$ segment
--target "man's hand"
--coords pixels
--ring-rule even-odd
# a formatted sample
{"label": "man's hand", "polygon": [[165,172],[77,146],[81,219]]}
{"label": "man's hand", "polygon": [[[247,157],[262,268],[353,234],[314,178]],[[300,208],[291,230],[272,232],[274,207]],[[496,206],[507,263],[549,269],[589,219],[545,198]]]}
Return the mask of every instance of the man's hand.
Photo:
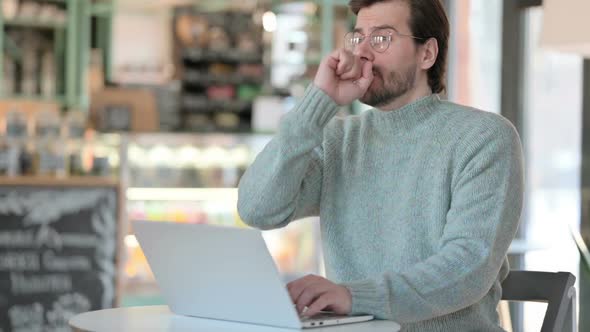
{"label": "man's hand", "polygon": [[[329,310],[341,315],[350,314],[352,307],[352,297],[348,289],[343,286],[335,284],[324,278],[313,275],[309,275],[289,283],[287,287],[291,298],[296,305],[297,311],[305,316],[310,317],[318,313],[322,310]],[[305,307],[308,307],[307,311],[303,312]]]}
{"label": "man's hand", "polygon": [[347,50],[341,49],[333,52],[324,58],[320,64],[318,71],[314,80],[314,84],[322,90],[335,101],[338,105],[348,105],[353,101],[363,96],[369,87],[373,79],[372,62],[363,59]]}

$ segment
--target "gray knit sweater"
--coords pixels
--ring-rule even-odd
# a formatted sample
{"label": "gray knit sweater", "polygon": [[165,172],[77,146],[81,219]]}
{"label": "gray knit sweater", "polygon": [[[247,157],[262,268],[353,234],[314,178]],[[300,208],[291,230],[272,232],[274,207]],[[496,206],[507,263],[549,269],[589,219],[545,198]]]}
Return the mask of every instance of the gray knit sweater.
{"label": "gray knit sweater", "polygon": [[437,95],[428,96],[394,111],[370,110],[358,116],[335,117],[338,107],[324,92],[311,84],[297,107],[284,116],[278,133],[258,156],[242,178],[239,187],[238,212],[247,224],[262,229],[283,227],[293,220],[308,216],[320,216],[324,252],[328,279],[346,286],[352,292],[352,313],[370,313],[381,319],[389,319],[402,323],[402,331],[501,331],[496,310],[501,294],[501,283],[509,271],[506,254],[517,229],[523,201],[523,160],[520,140],[513,126],[502,117],[440,100]]}

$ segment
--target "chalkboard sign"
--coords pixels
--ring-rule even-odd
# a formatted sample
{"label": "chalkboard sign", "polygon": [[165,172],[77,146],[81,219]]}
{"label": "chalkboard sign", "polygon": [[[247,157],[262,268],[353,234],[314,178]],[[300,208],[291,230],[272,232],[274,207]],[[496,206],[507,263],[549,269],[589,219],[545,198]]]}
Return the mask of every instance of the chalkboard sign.
{"label": "chalkboard sign", "polygon": [[0,332],[13,331],[69,331],[68,321],[72,316],[82,312],[113,307],[115,303],[117,286],[118,187],[23,186],[0,186]]}

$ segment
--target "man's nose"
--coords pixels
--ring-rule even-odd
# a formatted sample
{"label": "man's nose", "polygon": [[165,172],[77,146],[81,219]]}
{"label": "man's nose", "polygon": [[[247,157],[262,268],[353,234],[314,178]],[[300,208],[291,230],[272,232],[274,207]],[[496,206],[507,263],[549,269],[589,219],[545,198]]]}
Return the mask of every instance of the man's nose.
{"label": "man's nose", "polygon": [[359,44],[355,46],[353,53],[354,54],[358,56],[362,59],[364,60],[373,61],[374,59],[374,55],[372,47],[371,47],[369,38],[364,38]]}

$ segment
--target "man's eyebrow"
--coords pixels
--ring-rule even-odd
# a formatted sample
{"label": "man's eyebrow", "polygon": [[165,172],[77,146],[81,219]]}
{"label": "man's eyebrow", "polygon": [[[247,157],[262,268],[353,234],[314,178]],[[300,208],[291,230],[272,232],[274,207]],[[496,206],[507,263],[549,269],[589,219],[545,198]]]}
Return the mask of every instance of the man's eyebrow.
{"label": "man's eyebrow", "polygon": [[[389,28],[395,30],[397,33],[398,31],[394,26],[386,24],[382,24],[384,25],[375,26],[371,28],[371,32],[372,31],[379,29]],[[355,29],[351,31],[354,32],[363,33],[363,29],[361,28],[355,28]]]}

